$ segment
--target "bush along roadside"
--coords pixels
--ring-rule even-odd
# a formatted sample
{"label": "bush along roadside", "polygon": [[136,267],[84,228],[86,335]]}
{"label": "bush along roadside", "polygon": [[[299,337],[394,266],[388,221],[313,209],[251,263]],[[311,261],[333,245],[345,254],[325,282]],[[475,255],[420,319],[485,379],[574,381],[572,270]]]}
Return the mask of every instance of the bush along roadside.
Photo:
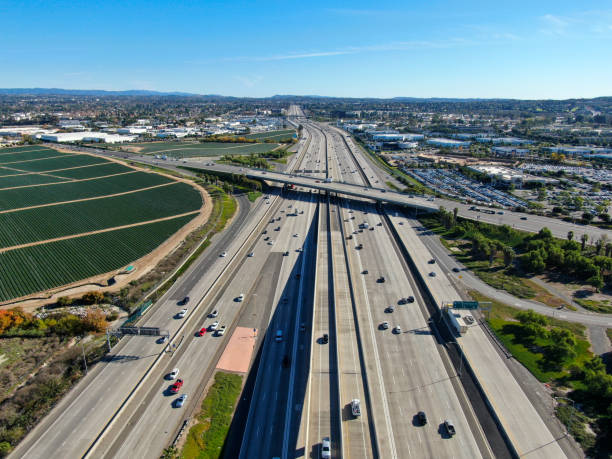
{"label": "bush along roadside", "polygon": [[590,345],[586,338],[585,326],[544,316],[531,310],[521,310],[501,303],[474,291],[469,291],[474,300],[491,302],[491,310],[488,315],[487,322],[497,337],[514,357],[522,364],[541,382],[549,385],[553,391],[557,403],[556,414],[576,440],[580,443],[586,454],[592,457],[608,457],[603,455],[612,450],[612,375],[607,372],[601,358],[593,355],[589,349]]}

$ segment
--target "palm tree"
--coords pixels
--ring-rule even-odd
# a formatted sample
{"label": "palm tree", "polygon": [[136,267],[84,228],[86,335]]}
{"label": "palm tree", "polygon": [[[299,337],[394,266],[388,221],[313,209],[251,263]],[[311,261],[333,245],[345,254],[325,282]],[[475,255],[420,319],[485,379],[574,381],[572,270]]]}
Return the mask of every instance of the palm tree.
{"label": "palm tree", "polygon": [[583,234],[581,237],[582,249],[583,252],[585,250],[585,246],[589,238],[587,234]]}

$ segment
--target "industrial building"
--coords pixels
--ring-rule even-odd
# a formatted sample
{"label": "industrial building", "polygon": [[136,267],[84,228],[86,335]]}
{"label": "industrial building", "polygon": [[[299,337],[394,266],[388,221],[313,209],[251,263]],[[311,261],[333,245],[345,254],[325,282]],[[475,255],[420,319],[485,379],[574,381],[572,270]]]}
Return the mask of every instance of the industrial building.
{"label": "industrial building", "polygon": [[59,133],[47,134],[43,134],[37,137],[44,141],[61,143],[84,142],[122,143],[132,141],[137,138],[135,136],[119,135],[100,132],[86,131],[82,132]]}
{"label": "industrial building", "polygon": [[519,148],[508,146],[496,146],[492,147],[492,151],[495,155],[499,156],[508,157],[518,157],[522,158],[526,157],[530,155],[530,149]]}
{"label": "industrial building", "polygon": [[484,165],[477,165],[473,166],[469,166],[470,169],[480,173],[484,173],[492,179],[493,183],[508,185],[513,184],[515,187],[520,188],[527,183],[540,183],[544,184],[551,183],[558,183],[558,180],[545,177],[539,177],[514,170],[504,166]]}
{"label": "industrial building", "polygon": [[439,138],[433,138],[426,141],[427,144],[439,147],[448,148],[467,148],[471,145],[471,141],[462,141],[449,139]]}

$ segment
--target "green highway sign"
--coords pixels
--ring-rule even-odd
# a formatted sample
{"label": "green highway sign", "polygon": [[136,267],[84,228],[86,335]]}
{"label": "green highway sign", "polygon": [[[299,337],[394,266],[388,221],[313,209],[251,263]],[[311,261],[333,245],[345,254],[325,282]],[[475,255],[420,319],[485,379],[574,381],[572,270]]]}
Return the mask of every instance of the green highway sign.
{"label": "green highway sign", "polygon": [[477,301],[454,301],[453,304],[453,308],[456,309],[478,309],[478,305],[479,305]]}

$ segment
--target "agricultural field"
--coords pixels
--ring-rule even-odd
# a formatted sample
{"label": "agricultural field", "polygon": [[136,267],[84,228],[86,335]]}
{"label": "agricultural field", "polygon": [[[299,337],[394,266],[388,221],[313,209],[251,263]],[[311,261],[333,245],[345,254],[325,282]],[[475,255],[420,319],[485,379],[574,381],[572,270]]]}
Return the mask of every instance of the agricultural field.
{"label": "agricultural field", "polygon": [[140,171],[105,159],[82,154],[64,153],[41,146],[0,149],[0,303],[122,268],[150,252],[199,214],[202,203],[201,193],[192,186],[154,173]]}
{"label": "agricultural field", "polygon": [[296,131],[293,129],[288,129],[286,130],[281,130],[264,132],[253,134],[244,135],[245,138],[250,139],[255,139],[259,141],[269,141],[271,140],[276,141],[280,141],[293,138],[296,134]]}
{"label": "agricultural field", "polygon": [[245,155],[266,152],[277,148],[280,144],[272,143],[236,143],[214,142],[194,143],[196,142],[151,142],[153,143],[131,144],[130,147],[136,147],[139,153],[157,155],[164,155],[175,158],[184,158],[214,156],[233,155]]}

